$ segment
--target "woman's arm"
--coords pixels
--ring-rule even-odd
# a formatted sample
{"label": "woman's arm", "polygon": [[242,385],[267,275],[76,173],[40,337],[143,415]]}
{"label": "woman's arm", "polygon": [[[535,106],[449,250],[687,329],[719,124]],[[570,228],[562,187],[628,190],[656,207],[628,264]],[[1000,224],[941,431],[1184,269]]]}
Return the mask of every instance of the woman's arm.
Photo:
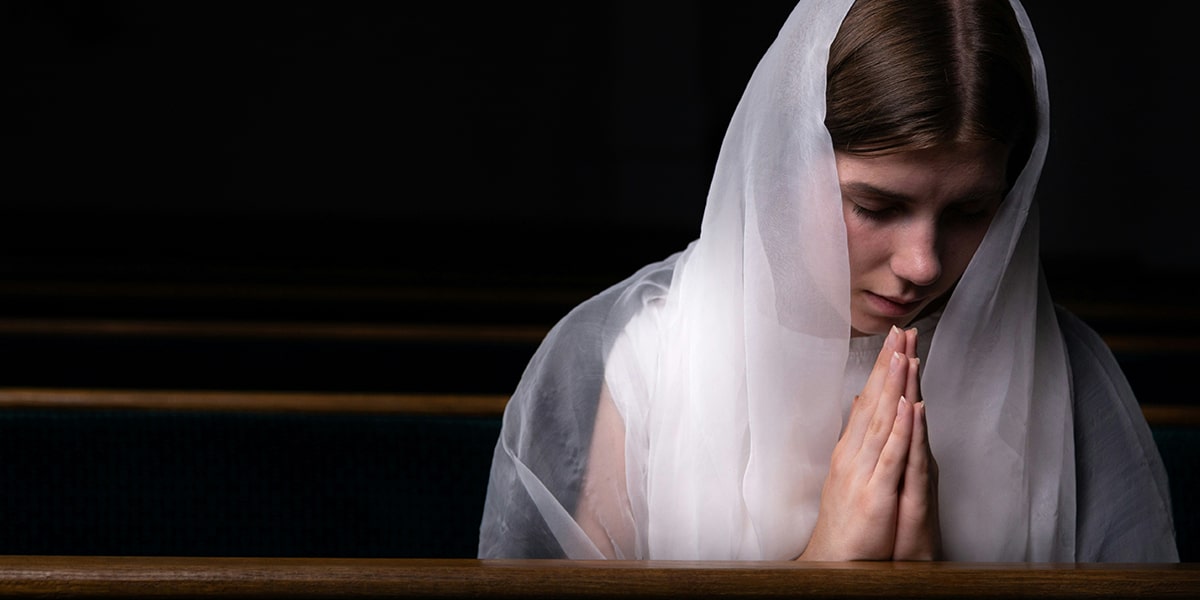
{"label": "woman's arm", "polygon": [[627,488],[624,423],[617,409],[607,385],[602,385],[590,448],[579,500],[574,516],[583,530],[604,556],[611,559],[625,559],[642,558],[632,556],[634,545],[634,530]]}

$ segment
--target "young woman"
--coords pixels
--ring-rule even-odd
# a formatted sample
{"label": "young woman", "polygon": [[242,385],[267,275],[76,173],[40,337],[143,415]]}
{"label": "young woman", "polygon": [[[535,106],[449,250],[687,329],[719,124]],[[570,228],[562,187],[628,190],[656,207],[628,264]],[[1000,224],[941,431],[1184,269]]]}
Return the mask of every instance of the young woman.
{"label": "young woman", "polygon": [[1034,192],[1047,147],[1049,109],[1040,50],[1021,6],[1008,0],[801,0],[757,67],[733,116],[718,158],[699,238],[681,253],[650,266],[575,309],[552,330],[528,367],[507,409],[494,460],[481,531],[480,556],[654,559],[934,559],[988,561],[1177,561],[1165,473],[1133,394],[1107,348],[1089,327],[1054,305],[1040,273]]}

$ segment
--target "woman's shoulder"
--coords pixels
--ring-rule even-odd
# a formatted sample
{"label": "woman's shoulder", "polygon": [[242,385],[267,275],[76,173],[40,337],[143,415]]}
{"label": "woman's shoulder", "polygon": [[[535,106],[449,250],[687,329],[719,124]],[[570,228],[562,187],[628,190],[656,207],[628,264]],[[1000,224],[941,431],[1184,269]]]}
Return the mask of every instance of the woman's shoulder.
{"label": "woman's shoulder", "polygon": [[665,296],[670,286],[676,264],[683,252],[672,255],[662,260],[648,264],[623,280],[608,287],[574,307],[556,324],[555,328],[570,326],[576,322],[605,323],[610,328],[619,329],[645,305],[650,303],[655,299]]}
{"label": "woman's shoulder", "polygon": [[1055,305],[1057,320],[1073,364],[1078,360],[1106,360],[1111,359],[1115,362],[1111,352],[1101,336],[1088,324],[1069,309],[1061,305]]}
{"label": "woman's shoulder", "polygon": [[1077,499],[1077,559],[1083,561],[1178,561],[1175,548],[1170,498],[1164,466],[1137,399],[1112,352],[1099,334],[1077,315],[1060,306],[1057,310],[1059,325],[1070,362],[1074,417]]}
{"label": "woman's shoulder", "polygon": [[560,396],[565,387],[584,389],[583,397],[595,397],[592,391],[598,391],[604,360],[618,336],[643,307],[666,294],[674,271],[674,266],[680,255],[676,254],[663,260],[646,265],[627,278],[607,288],[575,306],[553,326],[542,340],[523,373],[514,398],[529,396],[540,398],[547,395]]}
{"label": "woman's shoulder", "polygon": [[1056,305],[1057,322],[1062,335],[1070,365],[1076,410],[1088,406],[1080,406],[1080,402],[1102,401],[1107,405],[1094,407],[1110,410],[1120,406],[1124,412],[1140,412],[1134,391],[1130,388],[1118,361],[1104,339],[1085,321],[1065,307]]}
{"label": "woman's shoulder", "polygon": [[1056,306],[1057,318],[1070,366],[1073,406],[1077,430],[1083,425],[1083,433],[1093,430],[1100,421],[1110,421],[1124,424],[1136,431],[1148,430],[1134,391],[1130,386],[1116,358],[1103,338],[1087,323],[1065,307]]}
{"label": "woman's shoulder", "polygon": [[[576,305],[553,325],[542,340],[532,359],[523,379],[534,373],[543,377],[556,371],[578,373],[582,366],[590,366],[589,370],[595,370],[602,363],[620,334],[634,318],[646,308],[667,295],[673,277],[675,265],[682,253],[677,253],[665,259],[646,265],[620,282],[614,284]],[[553,370],[547,370],[547,366],[553,366]]]}

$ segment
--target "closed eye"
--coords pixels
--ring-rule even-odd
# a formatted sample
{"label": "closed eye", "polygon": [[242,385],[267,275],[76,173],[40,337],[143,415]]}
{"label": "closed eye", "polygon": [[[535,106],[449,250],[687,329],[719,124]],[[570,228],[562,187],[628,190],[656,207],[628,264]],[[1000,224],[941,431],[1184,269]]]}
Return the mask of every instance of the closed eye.
{"label": "closed eye", "polygon": [[882,221],[886,220],[895,214],[896,209],[891,207],[882,209],[868,209],[856,203],[852,203],[852,208],[855,215],[866,220],[875,221]]}

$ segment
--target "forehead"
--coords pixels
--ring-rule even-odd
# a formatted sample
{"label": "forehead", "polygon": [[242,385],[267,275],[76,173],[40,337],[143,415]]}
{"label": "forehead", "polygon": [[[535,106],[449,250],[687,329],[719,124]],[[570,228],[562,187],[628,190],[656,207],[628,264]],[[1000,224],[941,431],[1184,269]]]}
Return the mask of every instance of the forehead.
{"label": "forehead", "polygon": [[934,148],[869,156],[837,152],[837,166],[839,181],[845,194],[858,189],[874,189],[913,199],[923,198],[953,200],[958,197],[999,194],[1004,190],[1007,155],[1007,147],[997,142],[966,142],[939,146]]}

